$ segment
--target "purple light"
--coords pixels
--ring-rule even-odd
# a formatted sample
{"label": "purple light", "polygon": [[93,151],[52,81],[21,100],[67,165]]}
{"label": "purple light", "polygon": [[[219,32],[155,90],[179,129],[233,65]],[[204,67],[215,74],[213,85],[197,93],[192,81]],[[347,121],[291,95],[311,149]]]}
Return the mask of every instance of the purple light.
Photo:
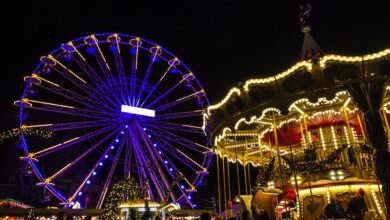
{"label": "purple light", "polygon": [[78,195],[81,196],[82,194],[82,192],[79,192]]}
{"label": "purple light", "polygon": [[168,161],[166,160],[163,162],[166,164],[168,164]]}
{"label": "purple light", "polygon": [[117,139],[114,141],[118,143],[119,141],[119,139]]}
{"label": "purple light", "polygon": [[109,156],[107,155],[103,156],[107,159]]}
{"label": "purple light", "polygon": [[113,146],[111,146],[112,151],[114,149],[116,148]]}
{"label": "purple light", "polygon": [[97,172],[95,171],[91,174],[94,176],[98,175],[97,174]]}
{"label": "purple light", "polygon": [[92,182],[90,180],[87,180],[86,184],[88,185]]}
{"label": "purple light", "polygon": [[99,166],[103,166],[103,162],[101,162],[100,161]]}

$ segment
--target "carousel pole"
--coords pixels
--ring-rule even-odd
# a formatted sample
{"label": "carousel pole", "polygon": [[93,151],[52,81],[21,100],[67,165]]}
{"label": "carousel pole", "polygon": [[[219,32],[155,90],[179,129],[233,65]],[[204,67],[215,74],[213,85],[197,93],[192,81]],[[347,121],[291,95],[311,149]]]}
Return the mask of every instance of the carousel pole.
{"label": "carousel pole", "polygon": [[259,151],[260,155],[261,167],[263,166],[263,153],[261,145],[261,138],[259,134],[258,137]]}
{"label": "carousel pole", "polygon": [[[238,193],[239,197],[241,195],[240,188],[239,172],[238,161],[237,152],[237,148],[235,148],[235,155],[236,163],[237,179]],[[235,138],[235,144],[236,142],[236,135],[234,136]]]}
{"label": "carousel pole", "polygon": [[244,178],[245,188],[245,192],[247,196],[248,194],[247,184],[246,169],[246,154],[247,149],[246,151],[247,147],[247,139],[245,135],[245,152],[245,153],[244,153],[245,155],[244,154],[243,164]]}
{"label": "carousel pole", "polygon": [[307,146],[306,139],[306,134],[305,136],[304,132],[301,120],[299,123],[300,124],[300,128],[301,138],[304,142],[304,148],[305,150]]}
{"label": "carousel pole", "polygon": [[389,134],[390,134],[389,124],[387,119],[386,112],[385,110],[380,111],[382,112],[382,115],[384,119],[387,131],[387,135],[390,136]]}
{"label": "carousel pole", "polygon": [[[221,203],[220,182],[219,166],[219,163],[218,152],[216,157],[217,165],[217,182],[218,186],[217,184],[218,188],[218,200],[219,212],[219,216],[221,216]],[[218,150],[218,144],[217,146],[217,152]],[[222,153],[221,154],[222,156]]]}
{"label": "carousel pole", "polygon": [[303,113],[302,115],[305,129],[307,142],[307,146],[311,148],[311,137],[309,137],[308,129],[306,119],[306,114]]}
{"label": "carousel pole", "polygon": [[249,163],[247,164],[248,170],[248,183],[249,195],[251,192],[251,183],[250,168],[250,164]]}
{"label": "carousel pole", "polygon": [[[230,179],[230,167],[228,159],[227,160],[227,167],[228,183],[228,205],[232,203],[231,200],[231,194]],[[228,207],[228,211],[229,211],[228,215],[229,215],[228,217],[232,216],[232,208],[230,208]]]}
{"label": "carousel pole", "polygon": [[[358,152],[356,150],[356,145],[352,131],[349,121],[349,119],[346,108],[346,104],[345,105],[344,103],[343,109],[347,124],[348,131],[350,140],[352,142],[352,146],[355,148],[352,148],[354,153],[355,158],[357,163],[357,168],[358,168],[360,172],[362,167],[361,163],[361,160],[360,160]],[[345,102],[347,103],[349,101]]]}
{"label": "carousel pole", "polygon": [[227,215],[228,211],[227,208],[226,193],[226,183],[225,178],[226,180],[225,175],[225,169],[224,156],[222,157],[222,161],[223,177],[223,183],[224,191],[223,189],[224,193],[224,203],[225,209],[224,213],[225,215],[225,219],[227,220]]}
{"label": "carousel pole", "polygon": [[361,129],[362,134],[365,144],[366,142],[366,137],[364,129],[362,125],[362,123],[360,117],[360,112],[357,112],[357,117],[360,129]]}
{"label": "carousel pole", "polygon": [[[297,203],[300,203],[299,191],[297,177],[296,170],[294,164],[295,164],[294,160],[294,156],[292,148],[291,137],[289,123],[290,122],[286,122],[287,126],[288,138],[290,151],[292,164],[293,166],[291,168],[293,172],[294,180],[295,184],[295,188],[297,197]],[[298,212],[301,213],[301,205],[299,205],[299,209]],[[298,219],[301,219],[300,215],[299,214]],[[285,116],[286,120],[287,121],[287,116]]]}
{"label": "carousel pole", "polygon": [[279,177],[281,181],[282,187],[283,185],[283,180],[281,166],[281,159],[279,147],[277,132],[277,128],[276,123],[275,113],[273,112],[272,111],[273,121],[273,127],[275,143],[277,150],[278,163],[279,167],[278,172],[279,170]]}

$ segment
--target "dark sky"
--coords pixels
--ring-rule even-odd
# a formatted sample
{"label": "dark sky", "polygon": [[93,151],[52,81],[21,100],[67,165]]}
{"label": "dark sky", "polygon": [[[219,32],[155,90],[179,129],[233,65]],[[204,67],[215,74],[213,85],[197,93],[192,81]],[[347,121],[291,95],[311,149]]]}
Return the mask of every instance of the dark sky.
{"label": "dark sky", "polygon": [[[223,1],[219,3],[212,1],[184,1],[177,3],[166,1],[127,1],[127,4],[111,1],[104,4],[93,2],[87,4],[53,1],[43,4],[33,0],[34,4],[15,1],[9,5],[3,5],[0,15],[1,33],[1,93],[0,127],[1,131],[16,127],[17,123],[12,102],[20,97],[24,84],[21,78],[31,73],[39,62],[39,57],[49,53],[63,43],[78,37],[98,32],[114,32],[135,35],[159,44],[180,58],[195,74],[205,89],[211,103],[217,103],[222,99],[230,88],[250,78],[262,77],[283,71],[294,64],[299,57],[304,35],[299,30],[298,17],[300,1],[286,0],[277,1],[255,1],[251,4],[240,1]],[[313,8],[311,20],[313,26],[312,33],[313,37],[325,52],[349,55],[374,52],[390,47],[390,1],[362,1],[318,0],[312,2]],[[0,156],[7,157],[8,161],[17,160],[18,156],[10,154]],[[1,148],[10,148],[10,146],[0,143]]]}
{"label": "dark sky", "polygon": [[[165,1],[133,1],[129,4],[117,3],[101,4],[93,3],[81,5],[67,1],[62,4],[55,3],[47,4],[21,4],[16,1],[11,5],[6,5],[0,14],[2,34],[1,58],[2,64],[2,73],[1,102],[2,106],[0,122],[4,130],[15,125],[15,121],[9,119],[13,101],[21,95],[23,85],[22,77],[31,73],[39,61],[39,57],[47,54],[61,44],[75,38],[93,33],[106,32],[116,32],[139,36],[161,45],[180,58],[196,75],[204,87],[212,103],[218,102],[231,87],[250,78],[259,77],[280,72],[294,64],[299,56],[304,35],[299,30],[298,17],[300,1],[281,0],[279,1],[258,1],[256,5],[244,3],[239,1],[215,3],[211,1],[184,1],[180,3]],[[313,26],[312,35],[325,52],[354,55],[364,52],[373,52],[390,47],[390,1],[350,1],[329,0],[325,1],[313,1],[312,22]]]}

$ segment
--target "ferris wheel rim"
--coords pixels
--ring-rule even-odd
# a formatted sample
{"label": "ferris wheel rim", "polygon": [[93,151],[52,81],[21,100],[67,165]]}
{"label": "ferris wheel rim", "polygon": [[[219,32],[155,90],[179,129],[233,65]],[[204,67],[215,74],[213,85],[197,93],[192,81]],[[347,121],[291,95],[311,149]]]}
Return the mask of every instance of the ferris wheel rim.
{"label": "ferris wheel rim", "polygon": [[[36,166],[36,161],[33,160],[33,158],[29,158],[28,161],[32,167],[35,174],[41,182],[45,181],[45,180],[42,174]],[[45,185],[50,192],[63,202],[70,202],[58,191],[51,185]],[[23,149],[27,157],[29,153],[27,142],[25,139],[24,135],[20,135],[23,141]],[[28,79],[22,95],[23,100],[26,96],[27,90],[31,83],[33,78],[29,77]],[[200,179],[201,181],[204,177],[204,174],[197,174],[192,184],[198,187],[199,182],[195,183]],[[212,157],[204,156],[202,164],[206,164],[206,167],[209,167]],[[21,105],[19,115],[19,125],[22,126],[23,124],[22,111],[23,113],[23,105]],[[81,37],[77,38],[69,42],[73,42],[81,40],[93,35],[88,35]],[[110,36],[116,33],[102,33],[100,34],[95,34],[95,36]],[[41,68],[42,64],[44,64],[45,60],[44,58],[35,69],[34,73]],[[184,67],[189,73],[192,73],[190,69],[182,62],[180,60],[180,65]],[[49,55],[51,55],[59,51],[63,46],[62,44],[61,46],[52,51]],[[197,84],[203,92],[203,88],[196,77],[193,76]],[[152,45],[157,46],[157,44],[151,42],[141,38],[137,38]],[[131,38],[135,38],[135,36],[121,34],[117,34],[117,35]],[[161,48],[164,52],[171,56],[177,58],[171,53],[163,48]],[[209,101],[205,92],[203,95],[208,106],[209,105]],[[183,193],[179,199],[181,201],[188,198],[182,198],[184,194]],[[165,62],[168,62],[168,59],[164,59]],[[53,57],[58,57],[60,53]]]}

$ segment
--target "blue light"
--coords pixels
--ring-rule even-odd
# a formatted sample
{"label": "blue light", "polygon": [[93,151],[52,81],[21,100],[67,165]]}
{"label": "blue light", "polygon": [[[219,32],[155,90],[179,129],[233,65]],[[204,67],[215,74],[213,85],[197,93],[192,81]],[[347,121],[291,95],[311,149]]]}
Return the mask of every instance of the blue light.
{"label": "blue light", "polygon": [[101,162],[100,161],[99,166],[103,166],[103,162]]}
{"label": "blue light", "polygon": [[152,54],[150,57],[150,61],[151,60],[154,62],[158,62],[159,58],[158,57],[154,57]]}
{"label": "blue light", "polygon": [[110,45],[109,48],[112,52],[117,52],[118,51],[118,47],[114,44],[112,45]]}
{"label": "blue light", "polygon": [[143,129],[145,132],[147,130],[144,126]]}
{"label": "blue light", "polygon": [[171,68],[170,71],[172,74],[176,74],[178,72],[177,69],[173,68]]}
{"label": "blue light", "polygon": [[166,164],[168,164],[168,161],[166,160],[163,162]]}
{"label": "blue light", "polygon": [[97,172],[95,171],[91,174],[94,176],[98,175],[97,174]]}
{"label": "blue light", "polygon": [[113,146],[111,146],[112,151],[114,149],[116,148]]}
{"label": "blue light", "polygon": [[79,192],[78,195],[81,196],[82,194],[82,192]]}
{"label": "blue light", "polygon": [[180,188],[183,189],[186,187],[183,185],[181,185]]}
{"label": "blue light", "polygon": [[92,47],[87,47],[86,50],[86,52],[90,54],[94,54],[96,52],[96,48]]}
{"label": "blue light", "polygon": [[88,185],[92,182],[90,180],[87,180],[86,184]]}
{"label": "blue light", "polygon": [[157,147],[157,144],[155,143],[152,145],[155,147]]}
{"label": "blue light", "polygon": [[151,138],[151,135],[149,133],[148,137]]}
{"label": "blue light", "polygon": [[162,152],[160,151],[157,153],[162,154]]}
{"label": "blue light", "polygon": [[132,47],[131,49],[130,47],[130,53],[132,54],[136,54],[136,50],[137,52],[136,48]]}
{"label": "blue light", "polygon": [[188,198],[190,201],[192,197],[189,195]]}
{"label": "blue light", "polygon": [[173,172],[174,169],[172,167],[168,169],[170,170],[168,171]]}
{"label": "blue light", "polygon": [[194,205],[192,206],[196,208],[198,206],[196,204],[192,204]]}
{"label": "blue light", "polygon": [[107,159],[109,156],[107,155],[103,156]]}
{"label": "blue light", "polygon": [[124,134],[124,131],[121,131],[121,134]]}
{"label": "blue light", "polygon": [[125,125],[125,128],[128,128],[128,125]]}
{"label": "blue light", "polygon": [[114,141],[118,143],[119,141],[119,139],[117,139]]}

